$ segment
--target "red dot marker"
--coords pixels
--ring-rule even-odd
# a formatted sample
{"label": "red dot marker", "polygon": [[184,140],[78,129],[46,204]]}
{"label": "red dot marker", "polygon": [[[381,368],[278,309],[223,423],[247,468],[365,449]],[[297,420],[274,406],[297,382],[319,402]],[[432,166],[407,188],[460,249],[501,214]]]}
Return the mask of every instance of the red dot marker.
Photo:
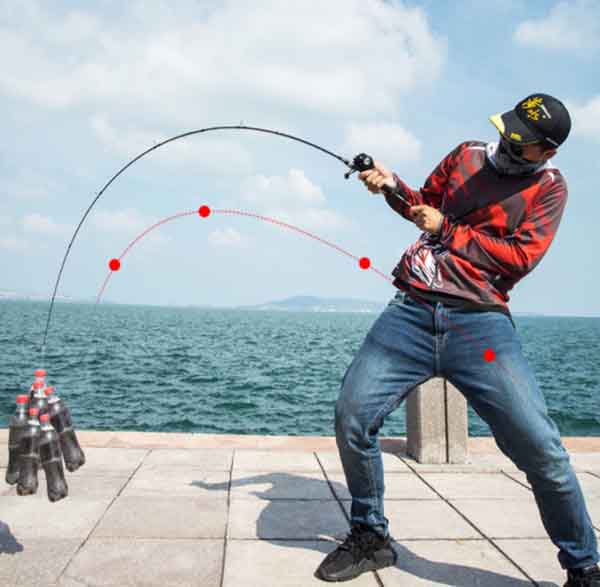
{"label": "red dot marker", "polygon": [[496,357],[495,352],[491,349],[486,349],[484,352],[484,359],[486,362],[490,362],[494,361]]}
{"label": "red dot marker", "polygon": [[365,270],[369,268],[371,266],[371,262],[369,258],[367,257],[362,257],[361,259],[360,257],[359,264],[360,268]]}
{"label": "red dot marker", "polygon": [[198,209],[198,212],[201,217],[205,218],[209,216],[211,212],[211,210],[208,206],[204,205]]}
{"label": "red dot marker", "polygon": [[113,271],[117,271],[120,269],[121,265],[120,261],[118,259],[114,258],[110,260],[109,264],[109,268]]}

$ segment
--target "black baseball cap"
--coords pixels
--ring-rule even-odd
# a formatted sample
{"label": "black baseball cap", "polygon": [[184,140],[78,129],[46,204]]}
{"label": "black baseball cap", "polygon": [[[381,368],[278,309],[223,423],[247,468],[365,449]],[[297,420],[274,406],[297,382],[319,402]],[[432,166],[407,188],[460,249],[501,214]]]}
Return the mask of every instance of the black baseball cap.
{"label": "black baseball cap", "polygon": [[528,96],[519,102],[511,111],[491,116],[490,120],[507,140],[517,144],[525,145],[545,140],[556,148],[565,141],[571,129],[571,118],[564,104],[559,100],[547,94],[541,93],[536,93]]}

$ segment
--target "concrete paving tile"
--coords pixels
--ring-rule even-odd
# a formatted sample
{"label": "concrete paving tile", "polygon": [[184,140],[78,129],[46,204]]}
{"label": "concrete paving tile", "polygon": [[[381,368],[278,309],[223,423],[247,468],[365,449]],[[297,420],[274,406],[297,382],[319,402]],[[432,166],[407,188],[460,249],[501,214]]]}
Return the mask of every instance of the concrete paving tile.
{"label": "concrete paving tile", "polygon": [[83,447],[86,460],[85,464],[76,472],[83,471],[89,472],[93,470],[99,470],[103,473],[110,470],[115,471],[120,471],[133,472],[142,461],[149,451],[145,449],[130,449],[118,448],[96,447]]}
{"label": "concrete paving tile", "polygon": [[317,472],[321,470],[313,452],[301,451],[277,450],[264,450],[236,449],[234,455],[234,461],[233,470],[252,471],[306,471]]}
{"label": "concrete paving tile", "polygon": [[463,540],[427,541],[401,541],[392,543],[398,557],[397,565],[377,571],[385,586],[414,587],[449,586],[470,587],[531,587],[532,583],[508,560],[486,540]]}
{"label": "concrete paving tile", "polygon": [[92,538],[161,538],[165,539],[186,538],[224,538],[227,515],[227,499],[211,500],[182,497],[143,498],[137,497],[119,497],[111,506],[93,533]]}
{"label": "concrete paving tile", "polygon": [[322,472],[280,472],[270,471],[262,472],[233,470],[232,475],[231,494],[232,498],[269,500],[274,499],[316,499],[325,500],[335,498]]}
{"label": "concrete paving tile", "polygon": [[[322,580],[315,577],[314,573],[328,553],[336,548],[339,543],[331,541],[292,541],[270,540],[228,540],[223,587],[301,587],[313,585],[325,585]],[[351,586],[362,587],[376,586],[377,582],[373,573],[366,573],[353,580]]]}
{"label": "concrete paving tile", "polygon": [[532,493],[527,497],[516,500],[486,500],[482,499],[464,500],[450,500],[455,507],[490,538],[545,538],[547,534],[542,524],[538,508]]}
{"label": "concrete paving tile", "polygon": [[141,448],[145,449],[164,448],[192,448],[191,441],[196,435],[189,433],[159,432],[119,431],[111,431],[111,437],[106,446],[118,448]]}
{"label": "concrete paving tile", "polygon": [[77,430],[78,440],[85,451],[85,446],[94,447],[104,447],[109,445],[114,436],[114,431],[81,430]]}
{"label": "concrete paving tile", "polygon": [[[384,500],[384,515],[389,519],[389,531],[392,537],[397,540],[414,539],[443,539],[482,538],[481,534],[474,529],[444,501],[440,500],[407,501],[399,500]],[[350,518],[351,502],[344,500],[343,504]]]}
{"label": "concrete paving tile", "polygon": [[[385,500],[393,499],[404,500],[413,500],[417,499],[428,500],[436,500],[440,499],[433,491],[414,474],[398,473],[393,473],[385,472],[384,477],[384,483],[385,491],[384,496]],[[352,498],[347,486],[346,479],[343,473],[329,473],[328,476],[333,485],[338,498],[344,500],[349,500]]]}
{"label": "concrete paving tile", "polygon": [[499,547],[542,587],[562,587],[566,580],[566,571],[561,567],[557,557],[559,549],[547,538],[539,539],[516,540],[504,539],[498,539],[494,541]]}
{"label": "concrete paving tile", "polygon": [[265,501],[242,499],[232,499],[230,505],[228,537],[234,539],[302,539],[309,540],[327,538],[340,535],[349,530],[349,526],[336,500],[319,501],[313,500],[304,501],[288,500]]}
{"label": "concrete paving tile", "polygon": [[66,498],[54,503],[31,496],[8,496],[0,498],[0,519],[9,526],[13,534],[19,538],[57,538],[65,539],[86,537],[90,531],[106,510],[110,502],[110,498],[83,499],[72,499]]}
{"label": "concrete paving tile", "polygon": [[220,586],[223,551],[223,540],[110,540],[90,539],[74,558],[59,584],[62,587],[82,587],[80,585],[111,586],[178,587],[200,586],[205,587],[216,587]]}
{"label": "concrete paving tile", "polygon": [[227,495],[229,483],[229,473],[223,472],[207,472],[202,469],[179,467],[160,467],[156,466],[150,469],[141,469],[132,478],[124,489],[121,495],[126,497],[135,496],[184,496],[209,499],[221,499]]}
{"label": "concrete paving tile", "polygon": [[518,468],[507,458],[500,454],[476,455],[469,456],[467,462],[463,464],[431,464],[419,463],[411,458],[405,458],[406,463],[419,472],[446,473],[482,473],[508,471],[518,471]]}
{"label": "concrete paving tile", "polygon": [[516,499],[530,495],[530,491],[518,483],[501,473],[422,473],[424,479],[429,483],[447,499]]}
{"label": "concrete paving tile", "polygon": [[582,452],[569,452],[570,460],[573,467],[576,471],[580,472],[590,471],[600,473],[600,450],[595,452],[590,452],[586,453]]}
{"label": "concrete paving tile", "polygon": [[[600,499],[600,477],[596,477],[595,475],[588,473],[583,473],[575,473],[578,479],[583,493],[586,499]],[[528,487],[531,487],[524,472],[517,472],[515,473],[508,473],[511,477]]]}
{"label": "concrete paving tile", "polygon": [[182,466],[187,467],[202,468],[207,471],[230,471],[233,455],[233,449],[170,449],[155,449],[150,452],[144,461],[142,468],[149,468],[155,466]]}
{"label": "concrete paving tile", "polygon": [[586,504],[587,508],[593,523],[597,529],[600,529],[600,499],[587,499]]}
{"label": "concrete paving tile", "polygon": [[[327,473],[338,473],[343,472],[343,466],[337,451],[317,451],[316,453],[319,460]],[[398,472],[411,473],[411,471],[401,458],[395,454],[382,452],[382,459],[385,472]]]}
{"label": "concrete paving tile", "polygon": [[[111,498],[115,497],[126,483],[130,475],[122,473],[120,475],[102,476],[95,469],[96,475],[77,475],[66,472],[66,480],[69,492],[68,499],[77,499],[82,498],[89,499],[106,497]],[[40,474],[38,478],[39,482],[39,488],[37,493],[31,497],[47,500],[47,493],[45,475]],[[5,495],[17,496],[16,485],[10,487]]]}
{"label": "concrete paving tile", "polygon": [[79,546],[81,540],[56,538],[52,540],[45,539],[23,538],[17,539],[9,532],[1,532],[5,524],[0,521],[0,584],[5,587],[37,587],[49,585],[55,582],[64,568]]}

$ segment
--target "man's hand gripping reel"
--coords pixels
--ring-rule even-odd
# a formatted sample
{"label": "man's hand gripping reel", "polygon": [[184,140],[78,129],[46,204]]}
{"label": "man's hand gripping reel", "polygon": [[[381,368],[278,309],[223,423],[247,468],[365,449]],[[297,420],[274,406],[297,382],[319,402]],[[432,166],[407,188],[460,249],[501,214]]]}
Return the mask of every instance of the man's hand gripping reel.
{"label": "man's hand gripping reel", "polygon": [[[352,164],[348,163],[350,170],[344,174],[345,179],[348,179],[353,173],[366,171],[374,168],[374,161],[372,157],[365,153],[361,153],[354,157]],[[396,197],[402,201],[406,205],[410,207],[412,205],[392,188],[385,184],[381,187],[385,194]]]}

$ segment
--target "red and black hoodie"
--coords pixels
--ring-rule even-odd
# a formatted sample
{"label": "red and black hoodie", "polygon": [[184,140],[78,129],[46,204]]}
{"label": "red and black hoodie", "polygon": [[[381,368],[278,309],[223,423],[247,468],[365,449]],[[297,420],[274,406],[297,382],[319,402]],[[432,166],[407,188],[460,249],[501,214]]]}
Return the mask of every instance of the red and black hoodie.
{"label": "red and black hoodie", "polygon": [[[507,305],[509,291],[541,261],[555,236],[567,201],[567,185],[560,172],[548,162],[536,173],[529,175],[508,175],[500,173],[486,156],[486,142],[468,141],[459,145],[440,162],[419,191],[413,190],[395,175],[398,193],[412,205],[427,205],[440,210],[445,216],[439,235],[422,232],[419,239],[407,249],[393,272],[395,287],[431,301],[439,301],[469,311],[502,311],[512,319]],[[393,195],[385,195],[386,201],[394,210],[411,221],[408,207]]]}

